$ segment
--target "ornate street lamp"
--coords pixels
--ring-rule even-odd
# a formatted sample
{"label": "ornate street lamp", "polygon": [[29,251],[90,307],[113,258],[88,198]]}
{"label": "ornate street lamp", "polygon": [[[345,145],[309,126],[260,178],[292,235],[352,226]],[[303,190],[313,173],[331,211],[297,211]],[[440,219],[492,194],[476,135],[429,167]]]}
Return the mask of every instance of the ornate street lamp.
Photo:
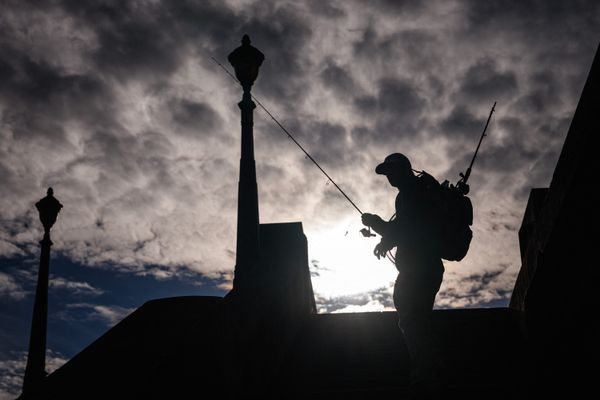
{"label": "ornate street lamp", "polygon": [[239,287],[241,282],[247,281],[258,261],[259,249],[259,210],[253,142],[253,111],[256,106],[250,93],[251,88],[258,75],[259,68],[264,60],[264,54],[251,45],[248,35],[244,35],[242,39],[242,45],[233,51],[227,58],[235,70],[235,75],[242,85],[243,91],[242,101],[238,105],[241,111],[241,148],[240,173],[238,191],[238,210],[237,233],[236,260],[234,283],[234,289]]}
{"label": "ornate street lamp", "polygon": [[40,200],[35,205],[39,213],[39,217],[42,224],[44,228],[45,234],[49,236],[49,231],[56,221],[58,214],[63,207],[61,203],[53,196],[53,190],[50,186],[47,191],[47,196]]}
{"label": "ornate street lamp", "polygon": [[259,69],[264,59],[264,54],[250,44],[250,39],[248,35],[244,35],[242,39],[242,45],[233,51],[228,57],[229,62],[231,63],[235,71],[235,75],[240,82],[245,91],[249,91],[257,77]]}
{"label": "ornate street lamp", "polygon": [[23,395],[34,394],[39,391],[46,375],[45,368],[47,313],[50,248],[52,244],[50,237],[50,229],[56,221],[59,212],[63,206],[57,199],[53,197],[53,188],[49,188],[46,196],[35,204],[38,211],[40,220],[44,228],[44,237],[40,242],[41,248],[41,252],[35,300],[34,305],[27,362],[23,384]]}

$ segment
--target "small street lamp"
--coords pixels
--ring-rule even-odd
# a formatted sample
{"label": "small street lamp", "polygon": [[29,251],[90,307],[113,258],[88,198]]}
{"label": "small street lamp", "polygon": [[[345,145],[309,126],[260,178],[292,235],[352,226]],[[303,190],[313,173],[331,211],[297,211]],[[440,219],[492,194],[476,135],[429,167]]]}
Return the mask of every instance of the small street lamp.
{"label": "small street lamp", "polygon": [[42,224],[44,228],[45,234],[49,236],[49,231],[56,221],[58,214],[63,206],[53,195],[53,188],[48,188],[47,192],[47,196],[40,200],[35,205],[39,213],[39,217]]}
{"label": "small street lamp", "polygon": [[39,218],[44,228],[44,237],[40,242],[41,248],[41,252],[36,293],[34,305],[27,363],[23,383],[23,395],[29,395],[37,393],[40,389],[46,375],[45,366],[46,338],[47,323],[48,291],[50,248],[52,244],[50,237],[50,229],[56,221],[58,214],[63,206],[53,195],[53,189],[49,188],[47,192],[47,196],[40,200],[35,205],[39,213]]}

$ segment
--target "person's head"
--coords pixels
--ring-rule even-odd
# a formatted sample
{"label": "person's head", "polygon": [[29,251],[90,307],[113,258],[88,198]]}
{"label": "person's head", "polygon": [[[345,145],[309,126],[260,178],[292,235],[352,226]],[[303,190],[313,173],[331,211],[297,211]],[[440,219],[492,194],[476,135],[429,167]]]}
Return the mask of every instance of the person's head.
{"label": "person's head", "polygon": [[385,175],[388,179],[389,183],[393,186],[399,189],[408,185],[414,181],[415,176],[414,176],[410,162],[407,157],[400,153],[394,153],[389,155],[385,158],[384,162],[378,165],[375,170],[376,174]]}

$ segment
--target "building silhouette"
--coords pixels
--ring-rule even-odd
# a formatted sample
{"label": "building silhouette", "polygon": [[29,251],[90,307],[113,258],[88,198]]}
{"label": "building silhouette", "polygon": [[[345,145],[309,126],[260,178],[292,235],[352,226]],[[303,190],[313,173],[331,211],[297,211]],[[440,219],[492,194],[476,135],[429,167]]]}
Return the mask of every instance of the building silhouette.
{"label": "building silhouette", "polygon": [[[307,243],[300,223],[260,224],[259,266],[251,279],[222,298],[197,296],[160,299],[147,302],[46,378],[40,399],[122,398],[331,399],[410,398],[408,383],[408,355],[393,311],[349,314],[316,314],[308,266]],[[508,308],[437,310],[432,314],[437,346],[446,363],[442,393],[449,397],[498,399],[535,397],[548,393],[578,398],[594,388],[598,352],[597,317],[594,298],[597,272],[594,254],[598,230],[592,174],[597,171],[595,137],[600,131],[598,112],[600,104],[600,55],[597,51],[549,188],[532,190],[519,234],[522,264]]]}

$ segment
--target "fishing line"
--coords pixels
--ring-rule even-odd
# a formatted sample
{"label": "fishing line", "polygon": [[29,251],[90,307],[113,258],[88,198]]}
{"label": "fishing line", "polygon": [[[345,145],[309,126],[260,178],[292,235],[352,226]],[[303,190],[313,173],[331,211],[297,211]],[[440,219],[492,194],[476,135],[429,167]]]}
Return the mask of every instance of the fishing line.
{"label": "fishing line", "polygon": [[[363,213],[357,206],[349,197],[340,187],[319,164],[304,148],[291,134],[269,111],[253,94],[251,97],[267,114],[274,122],[302,151],[313,163],[328,179],[351,204],[362,216]],[[239,83],[238,79],[226,68],[221,64],[218,60],[211,56],[211,59],[218,65],[235,81]]]}

